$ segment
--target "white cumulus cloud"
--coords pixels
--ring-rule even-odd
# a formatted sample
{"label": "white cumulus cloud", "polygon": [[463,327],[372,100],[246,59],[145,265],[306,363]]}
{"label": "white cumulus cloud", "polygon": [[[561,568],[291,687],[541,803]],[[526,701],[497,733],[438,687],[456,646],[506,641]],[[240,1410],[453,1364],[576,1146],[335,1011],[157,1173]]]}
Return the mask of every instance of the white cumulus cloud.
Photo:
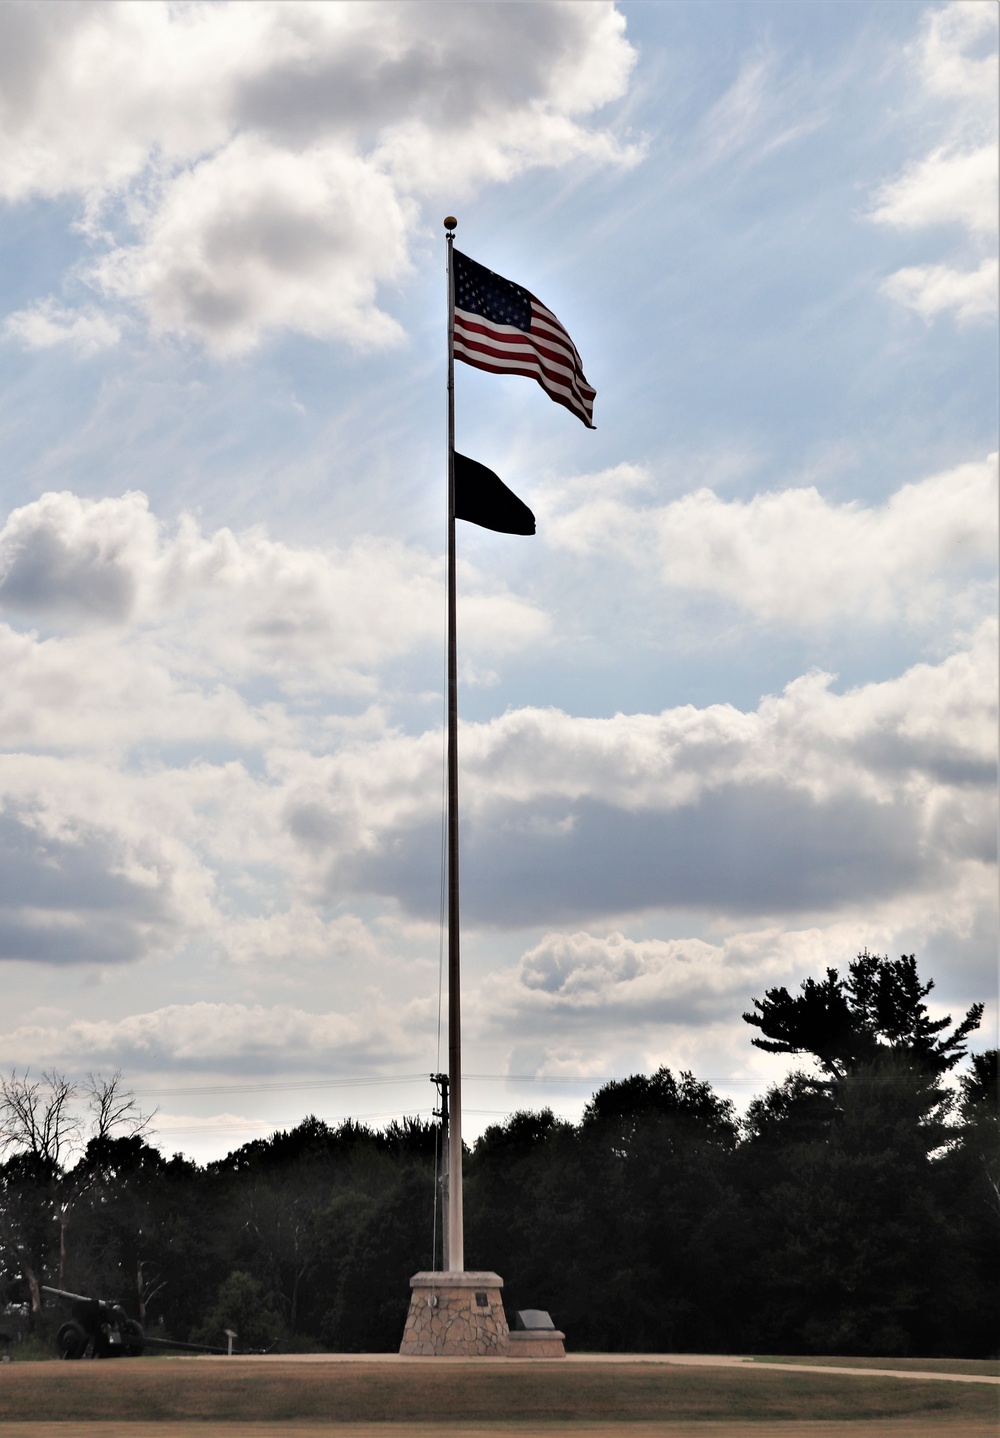
{"label": "white cumulus cloud", "polygon": [[972,270],[956,256],[923,265],[904,267],[885,280],[884,292],[926,319],[949,313],[963,324],[993,317],[997,308],[997,263],[994,256],[998,214],[998,165],[996,108],[997,8],[974,0],[954,0],[950,5],[929,9],[915,59],[921,84],[933,103],[945,102],[950,117],[943,122],[947,138],[928,154],[912,161],[900,175],[885,182],[878,191],[870,217],[876,222],[904,231],[946,226],[957,231],[979,262]]}
{"label": "white cumulus cloud", "polygon": [[[35,197],[78,197],[82,224],[97,252],[88,280],[113,303],[137,306],[157,331],[189,336],[224,354],[247,351],[267,332],[290,330],[362,346],[392,345],[402,334],[378,293],[405,276],[425,205],[454,202],[538,166],[632,163],[639,153],[592,117],[625,93],[635,56],[622,17],[610,3],[440,5],[299,0],[183,5],[119,2],[69,6],[0,6],[0,195],[15,202]],[[51,299],[17,316],[8,332],[28,343],[51,342],[60,325]],[[108,319],[104,343],[118,321]]]}
{"label": "white cumulus cloud", "polygon": [[116,346],[121,336],[121,325],[108,315],[93,307],[82,310],[72,310],[47,299],[9,315],[4,323],[3,332],[29,350],[41,350],[64,346],[84,356],[89,356]]}
{"label": "white cumulus cloud", "polygon": [[997,228],[997,153],[995,145],[989,144],[970,151],[947,152],[941,148],[915,164],[900,178],[884,186],[872,216],[876,221],[904,229],[916,229],[943,224],[959,225],[978,235],[991,235]]}
{"label": "white cumulus cloud", "polygon": [[57,1054],[62,1064],[78,1068],[114,1065],[136,1073],[152,1067],[218,1070],[248,1059],[289,1072],[326,1061],[345,1068],[378,1066],[413,1053],[413,1010],[382,1014],[374,1007],[367,1013],[310,1012],[292,1005],[199,1002],[173,1005],[112,1020],[72,1019],[65,1027],[31,1021],[2,1036],[5,1051],[20,1065],[47,1063]]}
{"label": "white cumulus cloud", "polygon": [[[0,533],[0,610],[57,631],[46,648],[7,632],[4,640],[26,676],[65,671],[69,650],[96,658],[103,648],[108,664],[121,666],[117,675],[98,663],[93,681],[122,684],[128,668],[157,671],[213,677],[216,685],[263,673],[294,690],[336,687],[355,690],[371,687],[373,673],[388,659],[441,639],[443,622],[441,561],[412,546],[364,537],[345,548],[294,546],[274,540],[260,527],[237,534],[225,528],[205,535],[194,518],[183,514],[171,534],[150,510],[146,496],[135,491],[94,501],[68,492],[50,493],[10,513]],[[470,565],[463,574],[463,625],[472,656],[515,650],[545,637],[550,620],[538,607],[483,580]],[[128,631],[126,644],[114,632]]]}
{"label": "white cumulus cloud", "polygon": [[[971,646],[936,665],[918,664],[897,679],[836,693],[830,675],[804,675],[748,713],[723,704],[597,719],[523,708],[462,730],[464,911],[470,921],[505,929],[678,907],[713,914],[832,913],[892,896],[954,892],[965,882],[988,885],[995,852],[996,625],[985,623]],[[339,754],[312,759],[286,757],[283,822],[300,855],[302,879],[318,896],[368,892],[390,897],[414,914],[433,915],[437,902],[435,781],[440,771],[439,737],[430,733],[347,744]]]}
{"label": "white cumulus cloud", "polygon": [[628,467],[565,483],[538,504],[548,542],[584,555],[613,549],[630,562],[656,574],[668,586],[719,595],[768,622],[799,626],[827,623],[850,616],[881,624],[901,618],[921,626],[981,614],[996,569],[997,456],[902,486],[884,505],[830,502],[814,487],[759,493],[748,501],[724,499],[706,487],[662,506],[643,506],[641,478]]}
{"label": "white cumulus cloud", "polygon": [[[902,941],[919,950],[920,972],[937,980],[937,987],[989,997],[989,977],[984,965],[955,976],[937,942],[942,929],[940,911],[918,901],[916,910],[881,904],[865,914],[819,926],[737,929],[721,938],[634,938],[620,931],[551,931],[524,952],[514,965],[484,977],[470,998],[478,1035],[513,1037],[530,1050],[538,1071],[557,1074],[567,1045],[576,1046],[571,1065],[584,1070],[601,1054],[626,1043],[646,1051],[653,1061],[680,1065],[691,1052],[698,1055],[697,1069],[704,1073],[704,1051],[717,1041],[725,1054],[723,1073],[732,1072],[734,1027],[755,998],[776,985],[795,989],[802,979],[833,967],[842,972],[861,949],[891,953]],[[987,916],[987,894],[959,890],[954,897],[964,919]],[[935,1016],[957,1012],[957,1003],[935,992],[930,1001]],[[744,1055],[737,1068],[752,1060],[751,1033],[745,1030]]]}
{"label": "white cumulus cloud", "polygon": [[894,273],[884,284],[884,292],[929,320],[942,313],[951,312],[959,323],[972,322],[995,315],[1000,291],[1000,263],[995,259],[984,259],[976,270],[959,270],[943,264],[905,267]]}

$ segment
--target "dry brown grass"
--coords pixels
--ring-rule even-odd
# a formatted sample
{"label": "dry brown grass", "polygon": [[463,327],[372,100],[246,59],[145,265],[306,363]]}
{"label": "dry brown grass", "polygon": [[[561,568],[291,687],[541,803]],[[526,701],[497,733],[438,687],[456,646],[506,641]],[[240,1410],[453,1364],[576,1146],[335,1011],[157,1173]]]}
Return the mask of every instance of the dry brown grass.
{"label": "dry brown grass", "polygon": [[[622,1363],[551,1364],[504,1362],[477,1365],[369,1362],[301,1364],[276,1360],[209,1363],[187,1360],[143,1359],[101,1363],[5,1365],[0,1380],[0,1427],[27,1438],[26,1421],[44,1425],[38,1432],[56,1433],[55,1424],[71,1424],[74,1436],[87,1423],[103,1425],[104,1433],[127,1433],[130,1425],[157,1425],[158,1438],[166,1438],[168,1425],[196,1423],[204,1438],[208,1422],[220,1432],[250,1433],[252,1423],[262,1432],[309,1432],[309,1424],[357,1424],[359,1434],[371,1428],[388,1438],[393,1423],[414,1434],[422,1423],[453,1435],[515,1428],[523,1438],[529,1424],[551,1434],[585,1431],[583,1425],[596,1425],[594,1433],[626,1430],[637,1438],[644,1423],[660,1435],[671,1432],[669,1425],[696,1424],[707,1438],[707,1423],[768,1425],[809,1422],[860,1423],[868,1436],[893,1419],[900,1433],[929,1435],[955,1424],[984,1426],[983,1432],[995,1432],[999,1392],[995,1385],[926,1381],[739,1367],[722,1368]],[[917,1427],[898,1428],[903,1419]]]}

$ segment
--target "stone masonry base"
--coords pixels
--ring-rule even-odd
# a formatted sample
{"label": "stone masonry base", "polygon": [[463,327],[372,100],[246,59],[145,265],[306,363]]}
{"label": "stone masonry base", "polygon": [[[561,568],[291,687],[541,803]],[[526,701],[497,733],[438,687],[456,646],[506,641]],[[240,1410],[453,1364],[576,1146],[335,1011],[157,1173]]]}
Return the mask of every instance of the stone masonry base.
{"label": "stone masonry base", "polygon": [[506,1356],[508,1344],[508,1328],[501,1300],[502,1279],[493,1272],[425,1272],[416,1273],[411,1279],[411,1298],[400,1353],[409,1356]]}

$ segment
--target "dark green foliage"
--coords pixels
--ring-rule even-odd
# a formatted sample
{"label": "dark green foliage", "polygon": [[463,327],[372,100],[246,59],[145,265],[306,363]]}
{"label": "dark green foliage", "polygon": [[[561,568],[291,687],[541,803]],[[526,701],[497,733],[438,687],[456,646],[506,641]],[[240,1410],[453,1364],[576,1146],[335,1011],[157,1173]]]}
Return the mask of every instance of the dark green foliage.
{"label": "dark green foliage", "polygon": [[570,1321],[568,1315],[579,1307],[576,1295],[586,1283],[586,1236],[589,1193],[577,1131],[547,1109],[537,1113],[517,1112],[503,1124],[488,1127],[465,1166],[467,1263],[499,1271],[505,1280],[504,1301],[511,1320],[517,1309],[542,1306],[551,1311],[557,1324]]}
{"label": "dark green foliage", "polygon": [[760,1239],[753,1260],[764,1301],[760,1319],[765,1346],[775,1351],[902,1354],[940,1352],[948,1337],[939,1299],[950,1267],[951,1219],[940,1202],[933,1153],[946,1138],[939,1090],[901,1061],[896,1067],[885,1061],[829,1084],[826,1094],[793,1075],[789,1104],[759,1104],[742,1154],[756,1196],[755,1215]]}
{"label": "dark green foliage", "polygon": [[982,1053],[970,1056],[970,1070],[960,1080],[963,1115],[970,1120],[982,1115],[991,1113],[995,1118],[998,1108],[998,1058],[1000,1050],[993,1048]]}
{"label": "dark green foliage", "polygon": [[827,1074],[840,1077],[887,1056],[898,1057],[938,1075],[948,1072],[965,1056],[967,1036],[978,1027],[984,1010],[981,1003],[972,1006],[959,1026],[951,1034],[946,1033],[951,1016],[932,1022],[923,1001],[934,986],[933,979],[921,985],[913,954],[893,961],[864,950],[850,963],[846,981],[831,967],[821,983],[807,977],[798,996],[792,997],[784,987],[768,990],[763,1001],[752,999],[756,1012],[743,1013],[744,1021],[760,1029],[765,1037],[752,1039],[755,1046],[773,1053],[812,1054]]}
{"label": "dark green foliage", "polygon": [[407,1164],[396,1171],[381,1166],[356,1188],[343,1194],[323,1212],[327,1230],[328,1271],[334,1279],[328,1293],[333,1302],[322,1320],[321,1333],[325,1342],[338,1351],[358,1352],[389,1351],[398,1348],[409,1301],[409,1277],[416,1271],[430,1267],[433,1190],[430,1172]]}
{"label": "dark green foliage", "polygon": [[761,1151],[783,1150],[806,1143],[825,1142],[837,1109],[829,1084],[802,1073],[792,1073],[783,1083],[768,1090],[765,1095],[751,1100],[743,1126],[745,1137]]}
{"label": "dark green foliage", "polygon": [[731,1147],[736,1140],[737,1128],[731,1102],[718,1099],[709,1085],[699,1081],[689,1072],[682,1073],[679,1084],[669,1069],[662,1067],[652,1075],[636,1075],[621,1081],[612,1081],[597,1091],[583,1113],[583,1127],[605,1125],[605,1136],[614,1131],[622,1143],[631,1144],[652,1124],[663,1133],[670,1131],[675,1141],[682,1142],[686,1136]]}
{"label": "dark green foliage", "polygon": [[1000,1286],[995,1278],[1000,1268],[1000,1117],[997,1105],[998,1050],[992,1049],[970,1058],[970,1070],[960,1079],[961,1140],[950,1145],[940,1161],[940,1184],[943,1203],[952,1218],[955,1236],[952,1252],[951,1286],[958,1298],[953,1302],[952,1352],[981,1357],[994,1355],[1000,1330]]}
{"label": "dark green foliage", "polygon": [[[968,1036],[979,1024],[983,1005],[972,1005],[961,1024],[949,1032],[950,1017],[931,1021],[924,1001],[934,982],[921,983],[913,955],[894,961],[863,951],[849,966],[846,980],[831,968],[822,982],[805,980],[797,997],[775,988],[743,1018],[766,1036],[753,1044],[773,1053],[811,1053],[827,1078],[795,1074],[749,1106],[740,1158],[760,1238],[752,1260],[762,1301],[757,1331],[764,1348],[836,1353],[964,1353],[996,1343],[989,1325],[997,1306],[974,1271],[986,1263],[994,1272],[1000,1255],[1000,1227],[970,1200],[976,1184],[956,1182],[958,1171],[968,1169],[971,1126],[954,1125],[955,1094],[940,1081],[964,1057]],[[989,1090],[989,1059],[979,1055],[961,1081],[964,1111],[982,1107]]]}
{"label": "dark green foliage", "polygon": [[238,1335],[233,1345],[240,1349],[266,1348],[283,1335],[284,1326],[275,1306],[273,1297],[262,1284],[248,1273],[236,1270],[219,1287],[215,1302],[201,1325],[193,1331],[191,1337],[193,1342],[223,1348],[227,1346],[227,1328]]}
{"label": "dark green foliage", "polygon": [[741,1226],[734,1197],[727,1187],[726,1168],[738,1136],[730,1105],[687,1073],[677,1081],[668,1069],[609,1084],[596,1093],[578,1127],[557,1121],[550,1112],[516,1114],[505,1124],[487,1129],[468,1166],[469,1252],[504,1273],[507,1308],[545,1306],[578,1347],[617,1351],[670,1348],[682,1340],[702,1348],[721,1341],[734,1285],[719,1283],[720,1272],[737,1256]]}

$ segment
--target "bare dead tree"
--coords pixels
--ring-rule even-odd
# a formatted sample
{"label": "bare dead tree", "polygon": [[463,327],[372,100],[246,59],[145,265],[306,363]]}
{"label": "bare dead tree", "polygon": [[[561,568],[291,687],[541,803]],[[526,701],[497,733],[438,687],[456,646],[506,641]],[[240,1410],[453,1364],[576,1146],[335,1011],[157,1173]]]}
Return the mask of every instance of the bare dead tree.
{"label": "bare dead tree", "polygon": [[[120,1069],[107,1078],[90,1072],[80,1087],[56,1071],[45,1071],[39,1080],[13,1070],[9,1077],[0,1078],[0,1156],[20,1155],[59,1228],[59,1287],[65,1286],[68,1257],[68,1237],[74,1209],[81,1196],[99,1180],[95,1166],[71,1162],[91,1141],[144,1135],[155,1116],[142,1113],[132,1092],[125,1087]],[[42,1312],[38,1259],[23,1238],[24,1226],[12,1222],[9,1204],[6,1213],[0,1216],[0,1240],[10,1252],[15,1253],[31,1293],[33,1311],[41,1322]]]}
{"label": "bare dead tree", "polygon": [[145,1325],[148,1305],[166,1286],[166,1280],[160,1280],[159,1269],[153,1275],[147,1275],[146,1270],[151,1265],[146,1261],[139,1259],[136,1265],[136,1285],[138,1316],[140,1323]]}
{"label": "bare dead tree", "polygon": [[30,1190],[35,1192],[60,1226],[60,1276],[65,1265],[65,1231],[61,1189],[66,1160],[79,1139],[79,1120],[73,1106],[78,1093],[75,1086],[65,1075],[46,1071],[39,1080],[33,1080],[27,1070],[23,1075],[13,1070],[9,1077],[0,1078],[0,1152],[5,1158],[20,1157],[20,1173],[16,1182],[6,1173],[3,1212],[0,1216],[0,1240],[17,1261],[30,1291],[32,1311],[39,1326],[43,1324],[41,1264],[45,1254],[37,1248],[37,1224],[32,1222]]}
{"label": "bare dead tree", "polygon": [[9,1077],[0,1078],[0,1152],[7,1156],[12,1150],[28,1153],[40,1166],[55,1170],[61,1167],[68,1152],[78,1140],[80,1124],[73,1107],[77,1094],[76,1086],[65,1076],[52,1071],[44,1072],[40,1080],[32,1080],[28,1070],[21,1076],[14,1069]]}
{"label": "bare dead tree", "polygon": [[88,1072],[82,1085],[90,1118],[89,1135],[91,1139],[101,1140],[117,1136],[143,1137],[149,1130],[157,1110],[145,1114],[141,1111],[131,1090],[124,1087],[122,1071],[118,1069],[108,1078]]}

